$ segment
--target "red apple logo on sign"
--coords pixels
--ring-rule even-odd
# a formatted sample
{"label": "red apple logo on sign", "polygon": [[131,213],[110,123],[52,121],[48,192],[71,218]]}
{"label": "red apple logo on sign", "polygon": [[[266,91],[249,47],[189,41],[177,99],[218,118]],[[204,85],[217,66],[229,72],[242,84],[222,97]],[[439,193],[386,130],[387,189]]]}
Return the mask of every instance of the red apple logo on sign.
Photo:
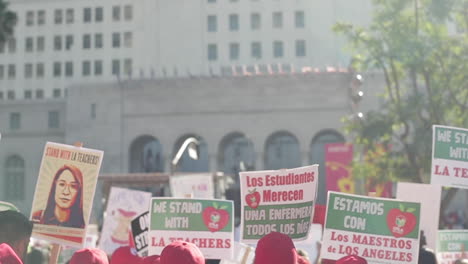
{"label": "red apple logo on sign", "polygon": [[416,217],[412,212],[416,210],[413,208],[408,208],[405,213],[404,207],[400,204],[400,208],[394,208],[390,210],[387,215],[387,225],[390,231],[395,238],[403,237],[412,232],[416,225]]}
{"label": "red apple logo on sign", "polygon": [[256,209],[259,206],[260,202],[260,193],[255,190],[257,189],[253,189],[253,190],[248,192],[250,193],[245,196],[245,200],[248,206],[252,208],[252,209]]}
{"label": "red apple logo on sign", "polygon": [[211,232],[215,232],[220,230],[222,229],[228,224],[229,220],[229,213],[224,209],[228,207],[223,206],[218,209],[218,207],[217,203],[214,203],[213,206],[206,207],[203,211],[202,214],[203,221],[205,225]]}

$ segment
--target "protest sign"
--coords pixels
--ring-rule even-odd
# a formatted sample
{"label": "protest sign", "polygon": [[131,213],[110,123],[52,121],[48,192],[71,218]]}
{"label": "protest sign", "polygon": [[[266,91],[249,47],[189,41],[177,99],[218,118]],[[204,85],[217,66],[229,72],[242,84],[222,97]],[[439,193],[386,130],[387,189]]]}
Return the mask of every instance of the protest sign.
{"label": "protest sign", "polygon": [[55,143],[47,142],[45,148],[41,164],[31,211],[31,220],[35,222],[32,235],[34,237],[50,241],[62,245],[66,245],[76,247],[83,247],[86,231],[86,226],[89,220],[98,176],[103,156],[102,151]]}
{"label": "protest sign", "polygon": [[117,248],[129,245],[129,239],[131,236],[131,228],[130,224],[133,219],[144,212],[148,211],[150,200],[152,196],[151,192],[146,192],[121,188],[113,187],[112,186],[107,203],[106,213],[99,243],[99,247],[109,255],[113,253]]}
{"label": "protest sign", "polygon": [[438,230],[437,247],[437,256],[439,264],[452,264],[455,260],[463,258],[468,258],[468,253],[464,252],[468,249],[468,230]]}
{"label": "protest sign", "polygon": [[438,184],[446,186],[464,188],[468,188],[468,129],[457,128],[444,126],[435,125],[433,128],[433,146],[431,176],[431,184]]}
{"label": "protest sign", "polygon": [[214,191],[213,178],[212,174],[190,174],[188,175],[179,175],[170,177],[170,184],[171,192],[173,197],[187,198],[188,197],[202,199],[214,199]]}
{"label": "protest sign", "polygon": [[12,204],[7,202],[1,201],[0,202],[0,211],[6,211],[10,210],[19,212],[18,208]]}
{"label": "protest sign", "polygon": [[225,200],[192,199],[170,198],[158,198],[152,198],[150,212],[149,249],[149,255],[159,255],[165,246],[176,240],[183,240],[193,243],[199,247],[206,259],[232,259],[234,238],[233,229],[233,202]]}
{"label": "protest sign", "polygon": [[269,233],[274,231],[283,233],[289,235],[293,240],[298,241],[306,239],[309,232],[309,227],[312,222],[318,177],[318,165],[314,165],[299,168],[270,171],[260,171],[240,172],[241,192],[241,242],[246,243],[256,243],[260,238]]}
{"label": "protest sign", "polygon": [[253,263],[255,256],[255,248],[251,247],[248,245],[242,243],[234,242],[234,250],[233,259],[222,259],[219,264],[242,264]]}
{"label": "protest sign", "polygon": [[141,257],[145,257],[148,256],[148,241],[149,219],[149,212],[146,212],[138,216],[133,220],[132,219],[131,224],[132,234],[133,238],[137,252]]}
{"label": "protest sign", "polygon": [[420,230],[423,230],[427,241],[427,246],[432,249],[436,249],[436,241],[439,224],[439,219],[440,205],[442,189],[440,185],[421,184],[415,183],[398,182],[397,187],[396,198],[400,200],[415,202],[419,202],[421,205],[421,209],[420,218],[425,220],[420,222]]}
{"label": "protest sign", "polygon": [[353,145],[345,143],[331,143],[325,145],[325,153],[326,175],[326,181],[327,191],[336,191],[348,193],[355,193],[355,188],[351,173],[351,163],[353,159]]}
{"label": "protest sign", "polygon": [[418,263],[419,239],[420,204],[416,203],[382,198],[373,198],[334,192],[329,192],[328,197],[326,221],[321,252],[321,258],[335,260],[348,255],[358,255],[366,259],[369,264],[375,263],[386,264]]}

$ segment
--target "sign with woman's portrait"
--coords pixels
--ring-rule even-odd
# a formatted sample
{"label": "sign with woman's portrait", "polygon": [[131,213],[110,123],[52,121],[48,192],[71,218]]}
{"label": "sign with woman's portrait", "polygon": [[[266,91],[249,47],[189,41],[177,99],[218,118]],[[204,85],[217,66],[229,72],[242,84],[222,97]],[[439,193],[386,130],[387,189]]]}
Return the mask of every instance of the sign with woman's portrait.
{"label": "sign with woman's portrait", "polygon": [[32,236],[59,244],[77,247],[81,247],[85,241],[86,233],[86,226],[89,220],[98,176],[103,156],[102,151],[72,146],[49,142],[47,142],[45,147],[38,178],[31,213],[31,220],[35,223]]}

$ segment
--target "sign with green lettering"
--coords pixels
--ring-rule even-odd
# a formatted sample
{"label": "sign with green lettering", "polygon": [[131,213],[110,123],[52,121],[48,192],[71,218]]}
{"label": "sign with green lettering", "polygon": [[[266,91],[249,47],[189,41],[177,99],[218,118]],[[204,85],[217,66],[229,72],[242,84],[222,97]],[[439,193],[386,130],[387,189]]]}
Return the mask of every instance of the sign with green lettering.
{"label": "sign with green lettering", "polygon": [[323,259],[335,260],[348,255],[357,255],[366,259],[368,263],[391,264],[401,264],[418,263],[420,210],[420,203],[408,202],[390,199],[352,195],[335,192],[328,192],[327,210],[321,255]]}
{"label": "sign with green lettering", "polygon": [[463,258],[468,258],[468,252],[464,252],[468,247],[468,230],[439,230],[437,240],[437,256],[439,264],[452,264],[455,260]]}
{"label": "sign with green lettering", "polygon": [[271,171],[262,171],[240,172],[241,190],[241,241],[248,244],[255,243],[262,237],[267,234],[274,231],[283,233],[289,235],[293,240],[298,241],[306,239],[309,232],[309,228],[312,221],[315,201],[318,178],[318,165],[309,166],[292,169],[286,169]]}
{"label": "sign with green lettering", "polygon": [[183,240],[197,245],[207,259],[232,258],[234,238],[233,217],[233,202],[225,200],[195,199],[171,198],[153,197],[150,205],[149,246],[149,255],[160,255],[165,246],[177,240]]}
{"label": "sign with green lettering", "polygon": [[464,188],[468,188],[468,129],[459,128],[435,125],[433,128],[433,146],[432,163],[431,184],[439,184],[445,186]]}

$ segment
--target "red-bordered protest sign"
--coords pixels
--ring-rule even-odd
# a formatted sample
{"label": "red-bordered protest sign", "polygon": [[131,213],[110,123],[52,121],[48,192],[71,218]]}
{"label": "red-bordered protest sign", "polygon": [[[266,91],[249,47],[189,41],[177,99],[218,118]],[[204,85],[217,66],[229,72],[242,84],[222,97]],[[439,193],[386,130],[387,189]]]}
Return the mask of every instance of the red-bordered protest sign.
{"label": "red-bordered protest sign", "polygon": [[318,178],[318,165],[315,165],[298,168],[269,171],[260,171],[240,172],[241,190],[241,241],[248,244],[255,243],[262,237],[267,234],[274,231],[283,233],[289,235],[293,240],[298,241],[306,239],[309,232],[309,228],[312,222]]}
{"label": "red-bordered protest sign", "polygon": [[34,197],[31,214],[31,219],[35,223],[32,236],[36,238],[44,239],[58,244],[78,247],[82,247],[86,234],[86,229],[92,208],[92,203],[95,191],[97,179],[101,165],[103,156],[102,151],[55,143],[47,142],[45,148],[41,164]]}

